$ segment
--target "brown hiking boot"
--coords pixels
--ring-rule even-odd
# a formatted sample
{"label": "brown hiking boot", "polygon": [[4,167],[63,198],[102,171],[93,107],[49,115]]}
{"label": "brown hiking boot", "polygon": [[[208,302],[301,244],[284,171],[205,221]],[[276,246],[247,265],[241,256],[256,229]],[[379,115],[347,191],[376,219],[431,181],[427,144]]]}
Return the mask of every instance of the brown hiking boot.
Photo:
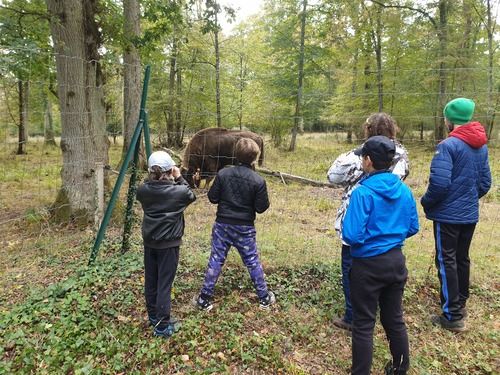
{"label": "brown hiking boot", "polygon": [[447,320],[443,315],[434,315],[436,316],[431,316],[431,320],[432,324],[448,330],[454,332],[462,332],[467,330],[467,329],[463,320],[463,319],[452,321]]}
{"label": "brown hiking boot", "polygon": [[462,313],[463,317],[463,319],[468,318],[469,314],[468,315],[468,310],[465,306],[464,308],[461,308],[460,311]]}
{"label": "brown hiking boot", "polygon": [[337,317],[334,317],[332,320],[332,324],[337,328],[341,329],[350,333],[351,331],[352,333],[352,327],[351,323],[349,323],[342,319]]}

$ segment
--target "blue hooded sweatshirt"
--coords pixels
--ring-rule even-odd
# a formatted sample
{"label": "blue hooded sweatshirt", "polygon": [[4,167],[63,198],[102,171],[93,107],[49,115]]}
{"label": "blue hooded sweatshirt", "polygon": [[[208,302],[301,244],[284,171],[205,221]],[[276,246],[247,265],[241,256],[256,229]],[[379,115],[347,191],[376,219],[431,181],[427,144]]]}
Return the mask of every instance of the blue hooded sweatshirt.
{"label": "blue hooded sweatshirt", "polygon": [[419,229],[418,215],[415,201],[409,188],[395,175],[385,170],[379,170],[366,175],[360,182],[360,186],[353,191],[344,221],[343,230],[343,240],[351,246],[351,256],[363,258],[375,256],[386,252],[394,248],[402,248],[405,239],[417,233]]}

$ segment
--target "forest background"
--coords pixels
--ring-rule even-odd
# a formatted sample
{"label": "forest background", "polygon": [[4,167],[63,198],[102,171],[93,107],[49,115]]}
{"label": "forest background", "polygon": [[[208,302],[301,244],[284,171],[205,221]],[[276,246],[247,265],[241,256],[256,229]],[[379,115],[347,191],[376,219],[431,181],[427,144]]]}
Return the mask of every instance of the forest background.
{"label": "forest background", "polygon": [[[384,111],[395,117],[401,130],[398,136],[410,150],[412,172],[408,182],[418,200],[424,190],[434,146],[447,135],[441,111],[448,100],[462,95],[476,101],[474,119],[482,123],[488,135],[494,186],[482,205],[474,290],[476,295],[473,330],[466,339],[437,332],[426,324],[427,314],[436,310],[436,278],[433,271],[431,230],[421,212],[422,234],[408,245],[411,281],[406,296],[415,352],[414,373],[499,373],[498,354],[498,235],[494,225],[498,220],[498,110],[500,106],[499,35],[497,29],[498,1],[483,0],[393,1],[313,1],[263,0],[261,11],[224,32],[220,22],[233,19],[236,10],[213,1],[111,0],[2,0],[0,7],[1,83],[0,130],[2,167],[0,172],[2,300],[0,327],[5,334],[1,365],[6,371],[84,373],[145,372],[225,372],[346,373],[349,366],[349,339],[333,332],[327,321],[342,310],[339,269],[338,241],[332,228],[340,190],[288,184],[267,176],[274,207],[262,224],[261,252],[269,279],[282,302],[272,315],[262,315],[252,310],[252,292],[236,259],[230,259],[218,304],[222,314],[203,317],[183,310],[198,286],[206,262],[210,225],[215,213],[200,191],[198,203],[187,214],[187,252],[176,288],[179,312],[186,326],[175,342],[153,343],[142,319],[140,213],[136,208],[132,250],[122,256],[120,249],[126,196],[122,190],[97,267],[84,267],[99,225],[96,165],[109,166],[105,175],[107,200],[113,186],[141,114],[147,117],[154,149],[166,148],[180,154],[192,133],[207,127],[246,128],[266,137],[266,168],[322,181],[334,157],[362,142],[363,124],[370,113]],[[376,361],[388,360],[382,332],[377,332]],[[140,108],[146,65],[151,67],[146,108]]]}

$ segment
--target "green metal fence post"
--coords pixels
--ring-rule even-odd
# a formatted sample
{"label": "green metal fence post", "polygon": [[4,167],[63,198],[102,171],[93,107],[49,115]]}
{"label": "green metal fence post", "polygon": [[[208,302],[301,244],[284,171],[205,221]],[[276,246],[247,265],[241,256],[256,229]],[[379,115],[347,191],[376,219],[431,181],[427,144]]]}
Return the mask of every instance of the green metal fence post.
{"label": "green metal fence post", "polygon": [[146,156],[148,160],[149,158],[149,157],[151,154],[151,145],[150,138],[149,119],[149,113],[147,112],[145,112],[145,116],[144,133],[144,137]]}
{"label": "green metal fence post", "polygon": [[[100,245],[101,244],[113,209],[116,202],[117,196],[124,179],[132,154],[134,148],[130,147],[127,152],[121,169],[116,182],[111,196],[97,236],[93,248],[88,264],[89,266],[92,265],[97,257]],[[142,130],[143,124],[141,120],[137,126],[131,141],[131,144],[135,144],[139,138]]]}
{"label": "green metal fence post", "polygon": [[[127,196],[127,205],[125,213],[125,218],[121,252],[124,253],[130,249],[130,237],[132,229],[134,216],[133,207],[135,197],[138,166],[140,153],[141,139],[139,138],[135,145],[134,159],[133,161],[131,174]],[[147,120],[148,117],[145,109],[147,96],[147,92],[149,77],[149,66],[146,71],[146,75],[141,102],[140,122],[141,120],[144,125],[143,127],[145,135],[146,150],[150,148],[149,130]],[[148,135],[146,138],[146,131]],[[147,157],[149,157],[148,153]]]}
{"label": "green metal fence post", "polygon": [[[135,130],[121,168],[111,196],[104,216],[99,229],[88,264],[90,266],[95,262],[101,244],[113,209],[117,198],[132,156],[132,152],[134,152],[134,164],[132,168],[133,170],[131,178],[135,184],[136,172],[136,168],[140,147],[140,136],[145,123],[146,115],[145,109],[150,75],[150,66],[146,66],[140,109],[139,120]],[[149,144],[147,147],[150,148]],[[127,221],[127,216],[125,220]]]}

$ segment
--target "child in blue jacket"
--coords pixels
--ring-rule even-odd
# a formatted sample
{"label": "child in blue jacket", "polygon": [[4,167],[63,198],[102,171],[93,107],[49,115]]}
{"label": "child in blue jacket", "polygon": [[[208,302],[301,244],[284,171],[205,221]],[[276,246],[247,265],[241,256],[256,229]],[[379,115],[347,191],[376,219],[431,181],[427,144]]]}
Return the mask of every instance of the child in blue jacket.
{"label": "child in blue jacket", "polygon": [[440,283],[440,298],[442,313],[431,317],[431,323],[451,331],[458,332],[466,330],[465,319],[468,315],[466,303],[469,297],[470,273],[470,259],[469,254],[471,243],[479,217],[479,199],[490,191],[492,180],[488,156],[487,137],[483,127],[479,122],[471,121],[475,106],[471,99],[457,98],[447,104],[443,112],[446,124],[450,132],[449,137],[438,144],[430,168],[429,184],[426,192],[420,199],[427,219],[432,220],[435,242],[435,262]]}
{"label": "child in blue jacket", "polygon": [[353,314],[352,347],[352,374],[370,374],[373,354],[373,337],[377,308],[380,307],[380,318],[390,344],[390,348],[393,359],[386,367],[386,374],[405,374],[409,367],[409,346],[405,323],[403,319],[402,298],[407,277],[407,271],[402,250],[405,239],[417,233],[419,229],[418,216],[415,201],[409,188],[401,182],[397,176],[389,171],[396,150],[394,141],[384,136],[375,136],[368,139],[363,146],[354,151],[356,155],[361,155],[363,167],[366,174],[360,182],[360,186],[353,191],[344,221],[343,230],[343,240],[351,246],[351,253],[353,260],[349,276],[350,289]]}
{"label": "child in blue jacket", "polygon": [[[334,225],[337,235],[342,239],[342,228],[344,219],[352,192],[359,186],[359,182],[365,173],[359,155],[354,154],[355,148],[346,153],[339,155],[335,160],[329,169],[327,175],[328,181],[335,186],[344,188]],[[383,135],[395,141],[396,151],[390,168],[391,172],[396,174],[403,182],[410,172],[409,164],[408,151],[400,142],[396,141],[396,135],[399,130],[396,122],[393,117],[386,113],[381,112],[371,114],[366,120],[364,125],[365,129],[364,139],[379,135]],[[352,331],[352,309],[350,299],[349,273],[352,262],[351,250],[349,245],[342,241],[341,254],[342,288],[344,293],[345,303],[345,307],[343,317],[332,317],[332,324],[338,328],[350,332]]]}

